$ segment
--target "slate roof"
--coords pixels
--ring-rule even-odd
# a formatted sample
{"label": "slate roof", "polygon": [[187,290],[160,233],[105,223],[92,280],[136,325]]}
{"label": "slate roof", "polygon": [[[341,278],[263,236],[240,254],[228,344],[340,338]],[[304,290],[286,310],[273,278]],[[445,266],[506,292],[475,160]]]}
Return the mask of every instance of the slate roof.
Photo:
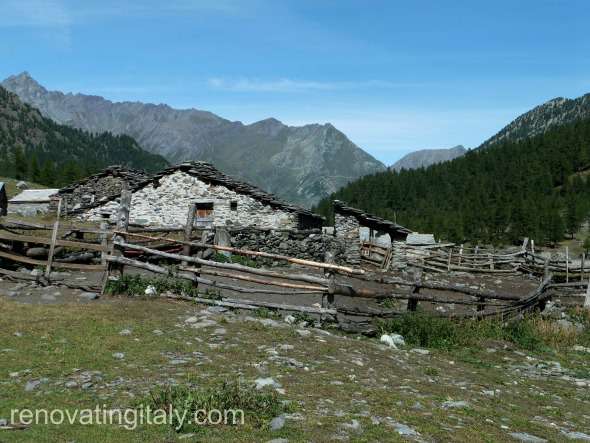
{"label": "slate roof", "polygon": [[383,232],[402,234],[412,234],[411,230],[391,221],[365,212],[359,209],[347,206],[346,203],[339,200],[334,200],[333,205],[335,213],[352,216],[356,218],[361,226],[363,226]]}
{"label": "slate roof", "polygon": [[129,183],[130,189],[147,179],[148,175],[143,171],[132,169],[117,165],[113,165],[106,168],[100,172],[73,183],[59,190],[59,194],[64,194],[71,193],[78,187],[98,179],[109,176],[118,177],[123,177]]}
{"label": "slate roof", "polygon": [[9,203],[49,203],[51,199],[51,196],[55,195],[59,190],[57,189],[29,189],[21,192],[21,193],[9,200]]}

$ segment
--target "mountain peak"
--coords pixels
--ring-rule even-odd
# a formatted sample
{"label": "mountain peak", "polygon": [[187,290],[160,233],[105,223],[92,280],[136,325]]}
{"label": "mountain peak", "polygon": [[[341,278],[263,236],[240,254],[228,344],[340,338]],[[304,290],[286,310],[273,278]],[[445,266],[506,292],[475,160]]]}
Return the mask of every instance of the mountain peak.
{"label": "mountain peak", "polygon": [[41,93],[45,93],[48,91],[42,86],[30,75],[28,71],[24,71],[16,75],[13,75],[4,80],[2,83],[3,86],[21,96],[21,94]]}
{"label": "mountain peak", "polygon": [[462,145],[458,145],[454,147],[446,149],[425,149],[412,152],[403,157],[390,167],[391,170],[398,171],[402,169],[416,169],[422,167],[427,167],[434,164],[448,161],[461,156],[467,152],[466,148]]}
{"label": "mountain peak", "polygon": [[553,127],[569,123],[578,120],[590,117],[590,94],[573,99],[558,97],[552,99],[534,108],[518,117],[481,145],[480,148],[486,148],[495,144],[507,141],[516,141],[535,136],[545,133],[549,129]]}

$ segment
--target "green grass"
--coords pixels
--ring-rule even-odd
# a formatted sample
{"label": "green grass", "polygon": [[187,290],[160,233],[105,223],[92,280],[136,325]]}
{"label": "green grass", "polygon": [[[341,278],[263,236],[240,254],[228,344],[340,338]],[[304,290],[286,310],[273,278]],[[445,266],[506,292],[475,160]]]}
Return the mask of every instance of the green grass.
{"label": "green grass", "polygon": [[[222,411],[239,410],[243,412],[243,416],[232,415],[223,426],[229,426],[239,424],[242,418],[244,422],[248,421],[258,428],[264,428],[271,419],[287,411],[286,407],[281,403],[276,392],[269,390],[257,390],[253,384],[243,383],[239,381],[225,381],[213,386],[204,388],[194,388],[186,385],[157,387],[140,405],[148,405],[153,409],[187,411],[189,416],[198,418],[199,422],[204,422],[207,418],[208,411]],[[175,432],[199,432],[203,429],[197,425],[176,419],[171,425]]]}
{"label": "green grass", "polygon": [[[557,349],[569,347],[576,343],[589,341],[590,332],[590,321],[584,316],[585,327],[583,332],[565,331],[554,322],[543,318],[538,315],[528,315],[523,318],[505,322],[499,319],[491,318],[478,321],[470,320],[454,320],[423,312],[404,313],[398,317],[385,321],[380,321],[379,326],[382,333],[396,333],[402,335],[409,345],[448,350],[462,347],[481,346],[490,340],[505,341],[516,345],[525,350],[542,352],[551,349]],[[582,320],[582,316],[577,319]]]}
{"label": "green grass", "polygon": [[[486,342],[497,351],[489,354],[483,346],[487,339],[474,340],[478,345],[434,349],[427,355],[384,348],[377,340],[349,335],[312,333],[303,339],[289,326],[274,327],[232,315],[207,314],[204,306],[155,298],[107,297],[96,303],[53,305],[26,305],[0,298],[0,418],[9,418],[12,408],[93,408],[99,404],[111,408],[138,408],[140,404],[161,405],[171,404],[186,405],[193,409],[241,405],[247,412],[244,426],[208,426],[182,429],[180,434],[169,424],[139,427],[132,431],[113,425],[66,425],[56,426],[34,425],[23,431],[0,431],[0,440],[9,442],[172,442],[176,441],[263,442],[282,437],[292,442],[333,441],[343,435],[342,424],[358,419],[362,432],[347,431],[350,442],[404,441],[389,424],[373,424],[371,417],[388,417],[418,430],[425,441],[492,442],[512,441],[507,432],[526,432],[551,441],[563,441],[558,429],[537,423],[533,417],[547,417],[558,425],[585,432],[590,422],[582,413],[590,400],[586,390],[561,377],[530,378],[523,372],[515,372],[513,366],[558,361],[569,375],[585,376],[590,365],[590,356],[562,347],[550,354],[525,350],[512,342]],[[87,371],[101,371],[90,389],[65,388],[65,382]],[[252,389],[252,384],[258,377],[271,377],[280,383],[285,392]],[[271,431],[268,426],[271,418],[284,412],[294,415],[281,430]],[[193,328],[185,320],[192,316],[213,318],[218,324],[205,328]],[[445,411],[439,406],[448,399],[469,401],[470,407]],[[28,380],[45,378],[49,379],[34,391],[24,391]],[[286,363],[278,357],[301,361],[309,370]],[[482,389],[499,390],[500,395],[492,397],[481,395]],[[186,358],[186,364],[171,364],[171,358]],[[458,331],[473,333],[475,327],[462,326]],[[112,357],[117,351],[126,354],[122,361]],[[214,331],[221,326],[226,332],[220,336]],[[131,335],[119,334],[124,329],[130,329]],[[186,431],[196,435],[181,439]],[[500,429],[500,423],[509,426],[510,430]],[[413,408],[418,400],[423,408]]]}

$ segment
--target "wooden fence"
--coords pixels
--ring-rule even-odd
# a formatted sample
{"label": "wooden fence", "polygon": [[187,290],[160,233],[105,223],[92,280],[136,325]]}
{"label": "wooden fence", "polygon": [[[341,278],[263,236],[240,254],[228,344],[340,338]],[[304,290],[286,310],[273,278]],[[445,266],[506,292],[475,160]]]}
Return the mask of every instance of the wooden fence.
{"label": "wooden fence", "polygon": [[[195,241],[191,217],[195,208],[189,208],[186,227],[167,229],[159,228],[142,229],[129,225],[129,199],[124,191],[116,228],[112,228],[104,221],[99,228],[60,223],[59,218],[51,225],[4,219],[0,219],[0,258],[24,264],[43,267],[45,271],[41,277],[0,268],[0,274],[12,279],[35,280],[43,284],[57,281],[51,271],[56,268],[103,272],[101,289],[103,293],[110,280],[120,278],[128,267],[156,274],[190,281],[196,287],[214,288],[224,291],[220,300],[198,297],[189,299],[204,303],[246,309],[268,308],[294,312],[303,312],[337,320],[341,324],[358,324],[374,318],[388,318],[400,314],[400,309],[386,308],[382,305],[386,301],[405,302],[404,310],[415,311],[419,303],[463,305],[462,312],[452,315],[465,317],[508,316],[542,305],[556,291],[562,290],[552,280],[552,271],[545,260],[543,267],[544,276],[537,288],[525,297],[477,289],[424,279],[421,269],[412,281],[392,277],[385,273],[371,274],[362,269],[335,264],[328,253],[324,263],[265,252],[233,248],[229,246],[209,244],[202,235],[201,240]],[[481,255],[464,250],[453,259],[453,249],[433,249],[428,256],[415,263],[422,269],[476,270],[484,267],[490,271],[504,271],[507,265],[512,272],[515,257],[525,257],[528,253]],[[236,263],[224,263],[204,258],[203,252],[207,249],[282,262],[294,265],[281,271],[251,267]],[[268,295],[280,295],[289,298],[304,296],[317,303],[304,305],[247,299],[247,294]],[[59,258],[54,254],[59,247],[72,251],[86,251],[85,258],[92,257],[96,263],[77,263],[73,260]],[[47,259],[31,258],[23,253],[23,244],[49,246]],[[346,298],[360,298],[373,301],[353,304],[341,303]],[[529,265],[537,265],[537,258],[530,254]],[[13,248],[2,247],[2,242],[10,242]],[[164,266],[161,261],[173,262],[175,266]],[[188,298],[184,295],[168,295],[174,298]]]}

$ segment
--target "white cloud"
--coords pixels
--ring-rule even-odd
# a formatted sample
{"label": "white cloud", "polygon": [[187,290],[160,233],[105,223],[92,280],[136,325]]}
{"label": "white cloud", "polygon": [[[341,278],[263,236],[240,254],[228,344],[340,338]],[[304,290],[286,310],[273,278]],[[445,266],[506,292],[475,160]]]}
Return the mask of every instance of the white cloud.
{"label": "white cloud", "polygon": [[274,80],[263,80],[247,78],[229,79],[216,77],[208,79],[208,84],[211,88],[221,90],[239,92],[259,92],[284,93],[341,90],[376,89],[387,89],[417,86],[422,85],[417,83],[400,83],[378,80],[356,81],[327,82],[319,81],[296,80],[285,78]]}

